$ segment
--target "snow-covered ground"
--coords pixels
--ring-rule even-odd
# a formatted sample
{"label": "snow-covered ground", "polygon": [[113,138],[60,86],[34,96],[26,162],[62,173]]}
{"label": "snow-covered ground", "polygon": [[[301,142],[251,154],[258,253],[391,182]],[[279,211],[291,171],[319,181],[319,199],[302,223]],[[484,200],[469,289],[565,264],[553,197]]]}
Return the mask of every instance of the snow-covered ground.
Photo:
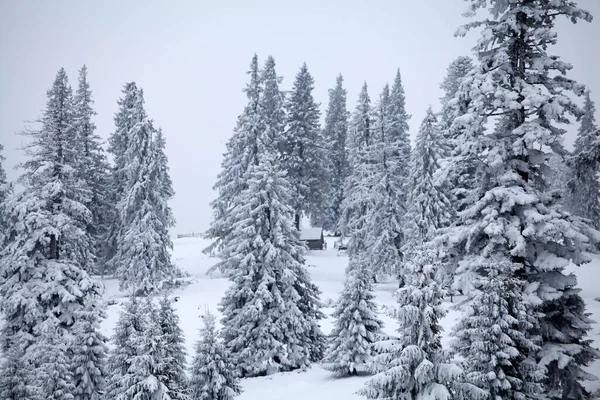
{"label": "snow-covered ground", "polygon": [[[174,261],[185,271],[192,275],[194,283],[172,294],[180,298],[176,304],[185,336],[189,360],[193,354],[193,348],[201,322],[199,316],[206,306],[218,315],[218,303],[230,283],[225,279],[216,275],[209,277],[205,272],[218,261],[203,254],[202,250],[207,244],[204,240],[197,238],[186,238],[174,240]],[[240,400],[306,400],[326,400],[362,398],[355,393],[369,377],[354,377],[335,379],[329,373],[316,365],[306,371],[299,371],[243,380],[244,393],[240,396]],[[313,280],[320,288],[322,292],[321,298],[325,305],[336,299],[343,286],[344,270],[348,261],[347,257],[338,255],[331,238],[327,238],[328,242],[328,251],[308,251],[307,261]],[[600,297],[600,257],[595,256],[593,262],[583,267],[575,269],[584,298],[594,320],[600,321],[600,303],[593,299]],[[109,306],[108,315],[102,326],[103,333],[111,337],[117,320],[121,304],[126,298],[119,292],[116,280],[105,280],[107,291],[107,299],[115,299],[117,304]],[[395,281],[375,285],[377,301],[381,308],[395,305],[393,294],[397,287]],[[458,315],[457,311],[450,311],[442,323],[447,335]],[[381,317],[386,325],[384,329],[385,333],[394,334],[395,322],[382,313]],[[594,326],[592,337],[596,342],[595,346],[600,347],[600,324]],[[333,320],[329,318],[321,323],[322,331],[329,334]],[[595,375],[600,376],[600,361],[590,368]],[[328,317],[334,310],[327,307],[324,311]],[[593,383],[593,387],[600,388],[600,383]],[[444,346],[449,338],[444,336]],[[453,305],[447,302],[448,309]]]}

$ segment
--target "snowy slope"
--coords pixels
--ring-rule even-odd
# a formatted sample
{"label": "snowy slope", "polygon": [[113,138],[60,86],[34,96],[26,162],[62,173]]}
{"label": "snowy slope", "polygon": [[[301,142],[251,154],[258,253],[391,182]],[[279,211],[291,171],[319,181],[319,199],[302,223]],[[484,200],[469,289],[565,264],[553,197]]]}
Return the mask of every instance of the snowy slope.
{"label": "snowy slope", "polygon": [[[208,244],[200,238],[174,239],[174,258],[178,265],[193,276],[194,283],[172,294],[180,298],[176,304],[181,320],[182,328],[185,334],[188,353],[190,360],[200,324],[199,315],[206,306],[218,314],[218,303],[230,283],[225,279],[216,275],[212,277],[206,276],[206,271],[218,261],[203,254],[202,249]],[[355,393],[369,377],[352,377],[340,379],[332,379],[331,374],[318,366],[314,366],[307,371],[299,371],[243,380],[244,393],[240,396],[240,400],[306,400],[324,400],[362,398]],[[323,292],[321,298],[326,305],[336,299],[343,286],[344,270],[348,261],[347,257],[338,255],[330,237],[327,251],[310,251],[306,257],[313,280]],[[592,263],[584,267],[576,269],[583,295],[595,321],[600,320],[600,302],[592,300],[600,295],[600,257],[595,257]],[[120,305],[126,298],[119,292],[116,280],[105,280],[107,291],[107,299],[115,300],[117,304],[109,306],[108,317],[102,325],[103,332],[110,337],[118,317]],[[396,306],[392,295],[397,287],[394,281],[375,285],[377,301],[381,308]],[[450,330],[459,312],[451,310],[442,323],[447,334]],[[380,315],[386,325],[384,331],[390,334],[394,334],[395,324],[385,315]],[[320,324],[324,332],[330,333],[333,321],[329,318]],[[596,346],[600,346],[600,324],[594,327],[593,337],[596,341]],[[600,377],[600,363],[596,363],[591,370]],[[333,312],[333,308],[327,308],[323,311],[328,315]],[[444,346],[449,338],[445,337]]]}

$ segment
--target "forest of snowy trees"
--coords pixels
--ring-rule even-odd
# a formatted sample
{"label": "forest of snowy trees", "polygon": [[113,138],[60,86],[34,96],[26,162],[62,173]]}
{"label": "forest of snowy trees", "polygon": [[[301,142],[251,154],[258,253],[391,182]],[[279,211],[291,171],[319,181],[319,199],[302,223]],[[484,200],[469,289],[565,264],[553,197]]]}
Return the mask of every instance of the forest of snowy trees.
{"label": "forest of snowy trees", "polygon": [[[459,28],[457,36],[476,30],[480,35],[472,57],[460,56],[450,63],[440,85],[444,97],[432,100],[422,121],[411,121],[400,69],[377,96],[365,82],[350,112],[342,74],[334,80],[323,115],[313,95],[315,82],[306,63],[300,66],[289,91],[284,91],[274,57],[250,59],[245,105],[228,140],[216,184],[207,252],[220,260],[213,268],[231,281],[219,304],[220,326],[211,310],[204,311],[191,365],[186,365],[185,341],[171,291],[187,282],[172,256],[174,216],[168,202],[175,196],[165,149],[168,136],[146,113],[143,90],[133,82],[124,84],[108,143],[96,132],[93,94],[85,65],[80,69],[76,90],[72,90],[65,69],[60,69],[50,87],[42,117],[22,133],[27,139],[19,181],[8,183],[0,155],[0,308],[3,322],[0,332],[0,400],[152,400],[230,400],[243,393],[240,379],[305,369],[317,363],[336,377],[371,374],[359,394],[369,399],[446,400],[501,400],[518,399],[583,400],[597,398],[584,384],[597,378],[585,371],[600,355],[589,337],[593,325],[574,276],[565,267],[590,262],[589,253],[600,252],[600,135],[591,91],[568,77],[571,66],[553,54],[557,18],[589,22],[593,17],[569,0],[470,0],[469,17],[486,8],[490,16]],[[331,335],[321,332],[321,290],[311,279],[299,231],[303,218],[331,233],[349,248],[343,289],[335,305]],[[107,309],[102,278],[115,277],[127,298],[110,340],[99,331]],[[382,280],[397,280],[396,307],[386,312],[395,323],[395,335],[385,335],[372,287]],[[444,299],[459,292],[466,296],[446,347],[442,346],[440,320],[445,316]],[[567,123],[579,125],[573,151],[562,146]],[[409,136],[409,123],[419,127],[413,143]]]}

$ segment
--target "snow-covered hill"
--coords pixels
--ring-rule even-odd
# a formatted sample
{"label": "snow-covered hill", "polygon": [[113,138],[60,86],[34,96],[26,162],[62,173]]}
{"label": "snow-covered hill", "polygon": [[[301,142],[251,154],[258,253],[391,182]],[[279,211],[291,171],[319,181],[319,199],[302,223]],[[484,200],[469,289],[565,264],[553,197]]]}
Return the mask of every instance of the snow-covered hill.
{"label": "snow-covered hill", "polygon": [[[174,259],[181,268],[193,276],[194,283],[172,294],[180,298],[176,304],[186,338],[186,344],[190,361],[193,353],[193,348],[201,322],[199,316],[207,305],[213,312],[218,313],[218,303],[230,282],[219,276],[208,277],[205,272],[218,261],[201,253],[207,243],[200,238],[184,238],[174,240]],[[333,379],[330,373],[316,365],[306,371],[298,371],[242,380],[244,391],[239,400],[306,400],[360,399],[355,393],[369,377],[354,377],[339,379]],[[328,250],[322,251],[310,251],[306,257],[313,280],[320,288],[322,292],[321,298],[325,304],[331,304],[331,300],[335,300],[342,289],[345,269],[348,261],[347,257],[338,255],[329,237]],[[600,297],[600,257],[594,256],[593,262],[583,267],[575,269],[584,298],[594,320],[600,321],[600,302],[593,299]],[[120,305],[125,299],[115,280],[104,280],[107,287],[107,299],[116,300],[116,304],[109,306],[108,317],[102,325],[103,332],[110,337],[118,317]],[[393,294],[397,287],[393,281],[375,285],[377,301],[382,309],[386,307],[395,305]],[[451,310],[442,322],[447,335],[451,329],[459,312]],[[394,334],[395,322],[382,313],[381,317],[385,323],[384,332]],[[600,324],[594,326],[593,338],[596,342],[596,347],[600,346]],[[329,318],[321,323],[322,331],[329,334],[333,321]],[[600,361],[590,369],[595,375],[600,376]],[[333,308],[327,308],[323,311],[328,315],[333,312]],[[593,388],[600,388],[600,383],[593,383]],[[444,336],[445,345],[449,337]],[[453,305],[447,302],[448,309]]]}

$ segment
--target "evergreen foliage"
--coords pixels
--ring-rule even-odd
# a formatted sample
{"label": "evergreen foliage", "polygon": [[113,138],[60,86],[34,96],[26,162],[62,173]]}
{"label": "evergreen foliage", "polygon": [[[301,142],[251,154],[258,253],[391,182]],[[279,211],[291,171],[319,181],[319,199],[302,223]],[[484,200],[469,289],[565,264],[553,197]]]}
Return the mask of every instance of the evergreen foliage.
{"label": "evergreen foliage", "polygon": [[12,185],[8,182],[4,166],[5,157],[2,155],[3,147],[0,143],[0,249],[2,248],[7,237],[6,233],[9,232],[7,209],[8,201],[9,197],[12,193]]}
{"label": "evergreen foliage", "polygon": [[437,176],[440,166],[440,161],[444,154],[443,138],[439,130],[437,119],[431,108],[429,108],[419,130],[414,148],[411,162],[409,204],[406,217],[405,243],[405,252],[409,259],[416,253],[420,246],[432,239],[438,229],[449,225],[452,217],[452,205],[448,196],[439,183]]}
{"label": "evergreen foliage", "polygon": [[190,390],[191,390],[190,400],[232,400],[240,394],[242,390],[239,380],[235,374],[236,370],[235,364],[231,355],[225,346],[220,342],[218,332],[215,326],[215,316],[208,311],[202,315],[203,323],[203,327],[200,332],[200,338],[196,344],[194,357],[191,368]]}
{"label": "evergreen foliage", "polygon": [[222,261],[208,271],[212,272],[215,268],[226,274],[232,266],[229,262],[232,258],[226,251],[230,242],[231,230],[235,223],[232,219],[232,210],[236,207],[239,194],[247,187],[246,180],[246,173],[249,167],[258,161],[258,138],[263,129],[259,114],[262,89],[257,55],[253,56],[249,72],[250,81],[244,90],[248,100],[243,112],[238,118],[237,124],[233,135],[226,144],[226,150],[221,166],[221,171],[213,188],[217,191],[218,196],[211,204],[213,211],[213,219],[207,234],[214,241],[205,251],[209,253],[218,252]]}
{"label": "evergreen foliage", "polygon": [[[320,115],[319,106],[314,100],[312,93],[314,86],[314,80],[304,63],[297,75],[290,95],[285,105],[287,117],[287,126],[278,142],[280,147],[282,168],[287,172],[287,177],[292,189],[292,206],[295,212],[298,230],[301,215],[309,214],[313,221],[319,221],[323,218],[320,210],[324,210],[324,200],[325,188],[324,184],[327,180],[328,169],[325,163],[325,151],[323,134],[320,128]],[[266,90],[265,96],[269,94]]]}
{"label": "evergreen foliage", "polygon": [[377,339],[383,325],[377,314],[377,306],[374,301],[372,277],[371,271],[366,267],[366,263],[356,257],[352,257],[346,272],[346,279],[344,283],[344,287],[333,314],[335,324],[331,334],[331,343],[323,361],[323,368],[330,371],[339,376],[348,375],[355,375],[359,372],[367,370],[372,357],[372,346]]}
{"label": "evergreen foliage", "polygon": [[116,237],[116,253],[112,261],[116,268],[115,273],[118,277],[121,290],[129,290],[133,293],[146,295],[157,292],[164,288],[174,284],[176,278],[182,274],[177,267],[172,263],[169,250],[173,247],[168,228],[174,224],[167,196],[173,192],[166,190],[170,185],[170,180],[166,181],[167,177],[165,156],[160,146],[165,145],[160,134],[158,144],[155,139],[156,131],[144,109],[143,93],[133,85],[127,84],[124,90],[124,98],[128,102],[122,101],[120,105],[130,107],[128,111],[124,109],[120,112],[129,116],[128,124],[132,124],[130,131],[121,132],[126,138],[127,146],[123,155],[123,166],[121,171],[116,171],[115,176],[123,176],[122,196],[117,204],[119,231]]}
{"label": "evergreen foliage", "polygon": [[586,219],[589,224],[596,229],[600,229],[600,186],[598,174],[600,170],[600,162],[596,154],[600,154],[600,132],[595,121],[595,106],[590,97],[591,92],[587,91],[578,135],[575,141],[573,155],[567,159],[572,171],[571,179],[567,183],[568,190],[567,203],[568,208],[573,214]]}
{"label": "evergreen foliage", "polygon": [[[9,227],[6,242],[0,253],[0,306],[5,322],[1,330],[2,346],[6,359],[2,367],[11,373],[0,377],[2,391],[18,398],[72,398],[79,384],[74,375],[79,367],[77,355],[84,353],[82,333],[78,328],[87,318],[102,319],[101,304],[102,285],[87,274],[94,267],[93,242],[85,229],[92,215],[84,203],[88,189],[77,174],[77,138],[74,134],[74,126],[72,93],[64,69],[60,69],[48,94],[48,99],[39,130],[26,132],[32,139],[26,150],[27,159],[21,166],[25,170],[20,180],[24,190],[8,199],[4,208]],[[21,378],[22,382],[15,382],[13,373]],[[98,351],[100,358],[104,349]]]}
{"label": "evergreen foliage", "polygon": [[373,113],[367,85],[365,82],[361,90],[356,108],[352,116],[351,127],[348,144],[350,172],[345,183],[345,196],[342,206],[342,217],[340,221],[340,230],[344,236],[353,238],[357,252],[362,250],[365,246],[364,237],[358,238],[358,232],[364,232],[365,223],[371,205],[369,202],[371,198],[370,192],[372,187],[375,164],[373,158],[374,154],[373,147]]}
{"label": "evergreen foliage", "polygon": [[97,270],[104,271],[102,265],[104,258],[103,254],[106,250],[103,244],[108,228],[107,216],[110,212],[106,189],[109,182],[109,167],[102,144],[102,140],[95,132],[96,127],[92,120],[96,113],[93,108],[92,94],[87,77],[87,68],[84,64],[79,73],[78,87],[73,100],[73,126],[76,137],[76,163],[76,175],[82,182],[87,191],[86,196],[83,202],[90,211],[91,217],[85,228],[87,233],[94,242],[93,252],[98,261]]}
{"label": "evergreen foliage", "polygon": [[100,321],[106,317],[105,313],[100,307],[105,305],[99,302],[95,304],[90,304],[83,310],[81,318],[74,324],[73,329],[74,333],[72,350],[70,356],[70,368],[73,375],[74,391],[74,400],[97,400],[101,399],[105,389],[107,372],[106,369],[106,361],[108,352],[107,343],[108,339],[100,332]]}
{"label": "evergreen foliage", "polygon": [[222,334],[225,344],[234,356],[241,376],[257,376],[309,366],[316,324],[314,312],[303,312],[300,308],[310,304],[305,294],[298,293],[299,271],[308,279],[308,274],[304,271],[303,246],[291,219],[293,212],[290,206],[290,187],[282,172],[276,167],[269,145],[273,142],[266,137],[260,137],[265,146],[260,150],[259,164],[250,168],[247,177],[248,187],[241,193],[240,206],[232,210],[238,214],[232,217],[238,222],[232,229],[231,245],[235,247],[227,250],[235,264],[230,277],[233,283],[220,303],[224,317]]}
{"label": "evergreen foliage", "polygon": [[160,330],[159,343],[159,348],[162,353],[161,358],[161,366],[165,380],[164,382],[169,391],[169,394],[172,400],[183,400],[188,399],[188,395],[187,379],[185,371],[186,363],[185,338],[182,330],[180,326],[180,320],[173,305],[173,301],[165,294],[159,304],[156,322]]}
{"label": "evergreen foliage", "polygon": [[366,257],[370,263],[375,277],[395,276],[399,273],[403,256],[402,249],[404,238],[403,228],[406,209],[407,173],[409,168],[410,156],[410,144],[408,133],[407,115],[404,110],[404,95],[400,78],[398,74],[391,94],[386,84],[380,99],[377,109],[374,131],[373,159],[376,166],[373,171],[373,188],[371,192],[372,206],[368,220],[368,231],[367,236],[369,243],[366,249]]}
{"label": "evergreen foliage", "polygon": [[328,177],[329,189],[327,190],[326,213],[321,222],[324,229],[332,231],[339,235],[339,224],[342,213],[342,205],[345,197],[344,186],[349,173],[348,152],[346,143],[348,134],[348,125],[349,113],[347,110],[346,100],[347,92],[343,87],[343,78],[340,74],[336,79],[336,83],[335,87],[329,90],[329,103],[326,111],[325,124],[323,131],[323,135],[327,151],[325,155],[327,161],[326,164],[329,169]]}
{"label": "evergreen foliage", "polygon": [[539,344],[540,338],[531,334],[535,322],[524,301],[525,283],[515,275],[515,268],[520,268],[519,264],[512,264],[501,261],[497,262],[492,259],[488,264],[481,266],[481,274],[475,283],[476,291],[454,331],[453,350],[464,359],[465,382],[461,389],[459,399],[484,399],[507,398],[537,399],[543,388],[540,382],[544,379],[543,368],[536,364],[536,359],[527,356],[540,350]]}
{"label": "evergreen foliage", "polygon": [[124,198],[127,178],[125,173],[127,161],[125,153],[128,147],[128,134],[139,121],[140,115],[136,115],[136,106],[139,101],[140,91],[134,81],[126,84],[122,91],[122,96],[118,101],[119,108],[114,118],[115,130],[109,137],[109,151],[112,155],[113,163],[110,178],[107,202],[109,202],[110,211],[107,215],[108,223],[108,229],[106,233],[103,268],[103,273],[115,273],[118,266],[116,255],[118,250],[118,244],[119,236],[122,232],[123,224],[117,205]]}
{"label": "evergreen foliage", "polygon": [[[560,140],[564,131],[558,124],[570,122],[569,115],[580,115],[581,111],[569,97],[569,93],[583,94],[583,87],[565,76],[570,66],[547,52],[557,39],[554,29],[555,16],[567,16],[571,21],[591,20],[591,16],[571,2],[498,1],[492,4],[473,0],[470,7],[470,16],[482,7],[490,10],[490,19],[468,24],[458,32],[463,34],[473,27],[482,28],[482,34],[477,46],[478,66],[463,82],[457,95],[458,103],[469,105],[464,115],[455,119],[454,125],[462,131],[456,162],[460,163],[479,158],[476,194],[441,239],[457,257],[462,286],[469,289],[484,274],[482,267],[492,262],[492,269],[506,274],[501,279],[509,284],[515,279],[523,280],[525,287],[525,313],[532,326],[531,336],[541,336],[540,351],[524,346],[513,356],[540,360],[544,375],[542,391],[548,399],[574,399],[591,398],[581,383],[591,377],[582,369],[600,356],[587,338],[591,325],[573,275],[564,272],[570,261],[579,266],[589,260],[583,252],[587,247],[586,238],[547,190],[550,154],[561,152]],[[535,386],[538,382],[537,376],[515,368],[506,391]],[[474,349],[465,356],[465,363],[476,365],[481,356],[480,350]],[[472,318],[490,318],[485,308],[478,308]],[[489,122],[494,124],[494,129],[486,129]],[[510,299],[506,293],[505,302],[518,301]]]}
{"label": "evergreen foliage", "polygon": [[454,392],[453,383],[461,377],[462,372],[459,367],[450,362],[450,357],[442,350],[440,320],[446,313],[441,303],[442,292],[438,284],[432,278],[435,274],[430,265],[423,267],[419,265],[414,268],[411,275],[407,277],[407,284],[396,293],[398,307],[390,314],[398,323],[398,337],[379,341],[373,345],[375,354],[370,370],[376,374],[359,393],[370,399],[423,399],[442,400],[451,399]]}

